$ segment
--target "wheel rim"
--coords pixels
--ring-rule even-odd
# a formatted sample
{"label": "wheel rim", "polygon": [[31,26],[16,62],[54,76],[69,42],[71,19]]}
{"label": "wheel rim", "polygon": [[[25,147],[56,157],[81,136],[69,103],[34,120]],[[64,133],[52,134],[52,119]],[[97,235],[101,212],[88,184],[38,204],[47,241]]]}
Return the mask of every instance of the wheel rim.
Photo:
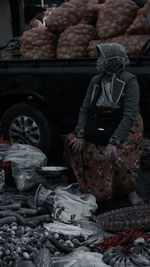
{"label": "wheel rim", "polygon": [[9,130],[9,140],[10,138],[11,142],[15,142],[19,143],[32,145],[37,147],[39,145],[40,141],[40,130],[36,122],[31,117],[25,116],[19,116],[14,119],[10,125]]}

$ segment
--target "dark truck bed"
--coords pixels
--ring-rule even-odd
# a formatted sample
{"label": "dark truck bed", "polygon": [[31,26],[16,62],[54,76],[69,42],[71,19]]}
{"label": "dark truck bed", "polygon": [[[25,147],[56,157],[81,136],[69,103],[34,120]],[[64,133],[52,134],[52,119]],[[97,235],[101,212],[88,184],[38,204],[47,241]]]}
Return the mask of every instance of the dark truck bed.
{"label": "dark truck bed", "polygon": [[[2,122],[2,131],[5,137],[6,138],[16,142],[28,143],[36,146],[43,150],[46,154],[51,150],[52,152],[52,147],[58,140],[58,134],[64,135],[73,130],[76,124],[79,110],[88,86],[90,80],[96,73],[96,58],[81,58],[79,59],[58,59],[30,61],[17,60],[13,61],[0,61],[0,119]],[[144,135],[149,137],[150,133],[149,115],[150,113],[150,57],[145,54],[145,48],[137,58],[130,58],[130,66],[127,67],[127,70],[136,75],[140,86],[141,98],[140,105],[144,123]]]}

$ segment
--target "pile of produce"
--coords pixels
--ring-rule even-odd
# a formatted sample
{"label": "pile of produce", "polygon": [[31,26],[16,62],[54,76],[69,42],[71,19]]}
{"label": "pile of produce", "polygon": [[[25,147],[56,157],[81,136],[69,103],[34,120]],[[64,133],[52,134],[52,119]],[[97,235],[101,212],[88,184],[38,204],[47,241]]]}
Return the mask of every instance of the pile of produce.
{"label": "pile of produce", "polygon": [[131,0],[125,0],[127,1],[122,0],[118,0],[114,1],[110,0],[106,0],[105,4],[99,9],[98,19],[97,22],[96,26],[98,37],[101,39],[105,39],[117,36],[124,34],[124,33],[129,26],[131,24],[137,13],[138,8],[136,4]]}
{"label": "pile of produce", "polygon": [[94,40],[90,42],[87,51],[88,49],[88,56],[91,57],[96,57],[96,45],[103,43],[114,43],[112,42],[123,44],[121,45],[125,46],[127,53],[130,56],[134,56],[138,55],[138,54],[146,42],[150,37],[150,35],[128,35],[130,36],[124,35],[122,35],[117,37],[106,39],[108,40]]}
{"label": "pile of produce", "polygon": [[77,24],[83,19],[87,20],[89,22],[93,21],[93,19],[97,18],[98,5],[98,1],[96,0],[72,0],[63,4],[54,11],[49,17],[46,24],[50,31],[54,32],[59,33],[63,32],[66,28],[72,25],[76,25]]}
{"label": "pile of produce", "polygon": [[144,7],[140,9],[139,10],[137,14],[137,16],[134,20],[133,22],[127,30],[126,33],[129,34],[150,34],[150,24],[149,26],[150,22],[150,0],[148,1],[146,2],[148,3],[145,3]]}
{"label": "pile of produce", "polygon": [[[47,263],[50,257],[47,255],[56,256],[63,256],[73,251],[73,249],[79,247],[86,239],[82,236],[69,238],[69,237],[65,235],[52,232],[51,234],[44,226],[44,223],[52,221],[50,213],[48,215],[48,210],[44,210],[44,208],[37,208],[33,200],[32,196],[28,197],[19,195],[10,195],[11,201],[7,195],[0,203],[0,266],[5,266],[10,267],[15,265],[12,264],[22,261],[22,260],[29,261],[32,263],[35,262],[35,266],[43,267],[48,265],[37,264],[37,259],[38,257],[38,262],[44,258]],[[41,255],[39,258],[39,254]]]}
{"label": "pile of produce", "polygon": [[47,28],[34,28],[32,29],[24,32],[22,37],[21,40],[21,50],[22,58],[25,59],[43,59],[54,58],[56,54],[56,44],[57,36],[54,34],[50,32],[49,32]]}
{"label": "pile of produce", "polygon": [[86,57],[87,55],[87,49],[89,42],[95,38],[96,36],[96,30],[92,25],[80,24],[76,24],[78,25],[68,27],[60,36],[58,40],[57,49],[57,58],[75,58]]}
{"label": "pile of produce", "polygon": [[106,0],[102,3],[98,5],[98,0],[71,0],[66,2],[54,10],[50,15],[47,20],[45,29],[32,29],[24,33],[22,37],[21,50],[23,60],[24,59],[38,59],[61,58],[95,57],[96,55],[95,45],[98,44],[108,42],[117,42],[125,46],[126,49],[129,56],[136,56],[150,36],[150,0],[147,1],[143,7],[139,7],[133,0],[115,0],[117,1],[110,0]]}

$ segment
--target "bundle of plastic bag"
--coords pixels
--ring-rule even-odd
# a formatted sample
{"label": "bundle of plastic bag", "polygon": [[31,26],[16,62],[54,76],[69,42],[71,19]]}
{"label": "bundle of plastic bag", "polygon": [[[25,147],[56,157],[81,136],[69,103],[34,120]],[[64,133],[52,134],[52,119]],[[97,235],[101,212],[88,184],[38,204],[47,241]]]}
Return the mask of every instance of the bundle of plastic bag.
{"label": "bundle of plastic bag", "polygon": [[87,55],[87,48],[91,40],[95,39],[96,35],[96,31],[94,27],[92,25],[80,24],[76,24],[78,25],[68,27],[60,36],[58,40],[57,49],[57,58],[77,58],[86,57]]}
{"label": "bundle of plastic bag", "polygon": [[46,25],[52,33],[53,32],[60,33],[64,31],[69,26],[78,24],[82,19],[85,20],[90,23],[91,22],[97,18],[98,6],[98,1],[96,0],[70,0],[70,1],[63,4],[59,7],[48,17]]}
{"label": "bundle of plastic bag", "polygon": [[139,9],[137,5],[131,0],[125,0],[127,1],[121,0],[115,0],[117,1],[110,0],[106,0],[105,2],[99,10],[98,18],[96,26],[98,36],[102,39],[105,39],[121,35],[123,34],[132,22],[136,16],[138,9]]}
{"label": "bundle of plastic bag", "polygon": [[60,221],[66,223],[73,223],[76,221],[83,219],[88,218],[88,219],[93,217],[93,215],[97,208],[96,199],[93,195],[85,193],[81,193],[79,189],[79,185],[77,184],[72,184],[66,187],[58,187],[54,190],[55,194],[54,199],[54,203],[52,216],[54,220]]}
{"label": "bundle of plastic bag", "polygon": [[20,49],[22,56],[23,59],[41,59],[54,58],[56,55],[56,50],[57,36],[54,34],[50,32],[49,32],[47,28],[34,28],[32,29],[24,32],[22,37],[21,38],[21,49]]}
{"label": "bundle of plastic bag", "polygon": [[111,38],[104,40],[94,40],[90,42],[87,50],[88,52],[88,56],[91,57],[96,57],[96,45],[104,43],[113,43],[113,42],[122,44],[126,49],[128,55],[132,57],[133,56],[137,56],[138,54],[141,50],[145,43],[150,39],[150,35],[123,35],[117,37]]}
{"label": "bundle of plastic bag", "polygon": [[16,186],[19,191],[25,191],[30,189],[34,187],[37,183],[38,179],[38,175],[36,171],[36,167],[46,166],[47,164],[47,159],[46,155],[37,148],[30,145],[28,145],[15,143],[10,146],[4,159],[4,161],[10,161],[11,163],[12,173]]}
{"label": "bundle of plastic bag", "polygon": [[126,31],[126,34],[143,34],[141,35],[146,34],[150,34],[150,0],[148,1],[146,2],[148,3],[145,3],[144,7],[139,9],[139,10],[136,17],[132,23]]}

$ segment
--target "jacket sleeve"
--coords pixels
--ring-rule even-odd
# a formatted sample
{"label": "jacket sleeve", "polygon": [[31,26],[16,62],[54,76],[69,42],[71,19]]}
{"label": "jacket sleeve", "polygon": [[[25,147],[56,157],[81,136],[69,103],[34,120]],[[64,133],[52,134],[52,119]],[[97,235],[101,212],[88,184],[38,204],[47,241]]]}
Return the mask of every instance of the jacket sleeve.
{"label": "jacket sleeve", "polygon": [[123,144],[123,142],[128,135],[135,121],[138,109],[139,103],[139,86],[137,80],[135,76],[133,76],[127,83],[125,87],[125,96],[123,108],[123,116],[121,121],[117,128],[111,137],[109,141],[109,143],[118,147],[119,147],[122,142]]}
{"label": "jacket sleeve", "polygon": [[93,91],[93,87],[95,83],[95,75],[91,80],[87,90],[87,92],[83,101],[83,103],[80,109],[78,120],[78,123],[75,129],[75,133],[77,137],[82,138],[84,134],[85,124],[86,126],[87,117],[89,106],[91,102],[92,93]]}

